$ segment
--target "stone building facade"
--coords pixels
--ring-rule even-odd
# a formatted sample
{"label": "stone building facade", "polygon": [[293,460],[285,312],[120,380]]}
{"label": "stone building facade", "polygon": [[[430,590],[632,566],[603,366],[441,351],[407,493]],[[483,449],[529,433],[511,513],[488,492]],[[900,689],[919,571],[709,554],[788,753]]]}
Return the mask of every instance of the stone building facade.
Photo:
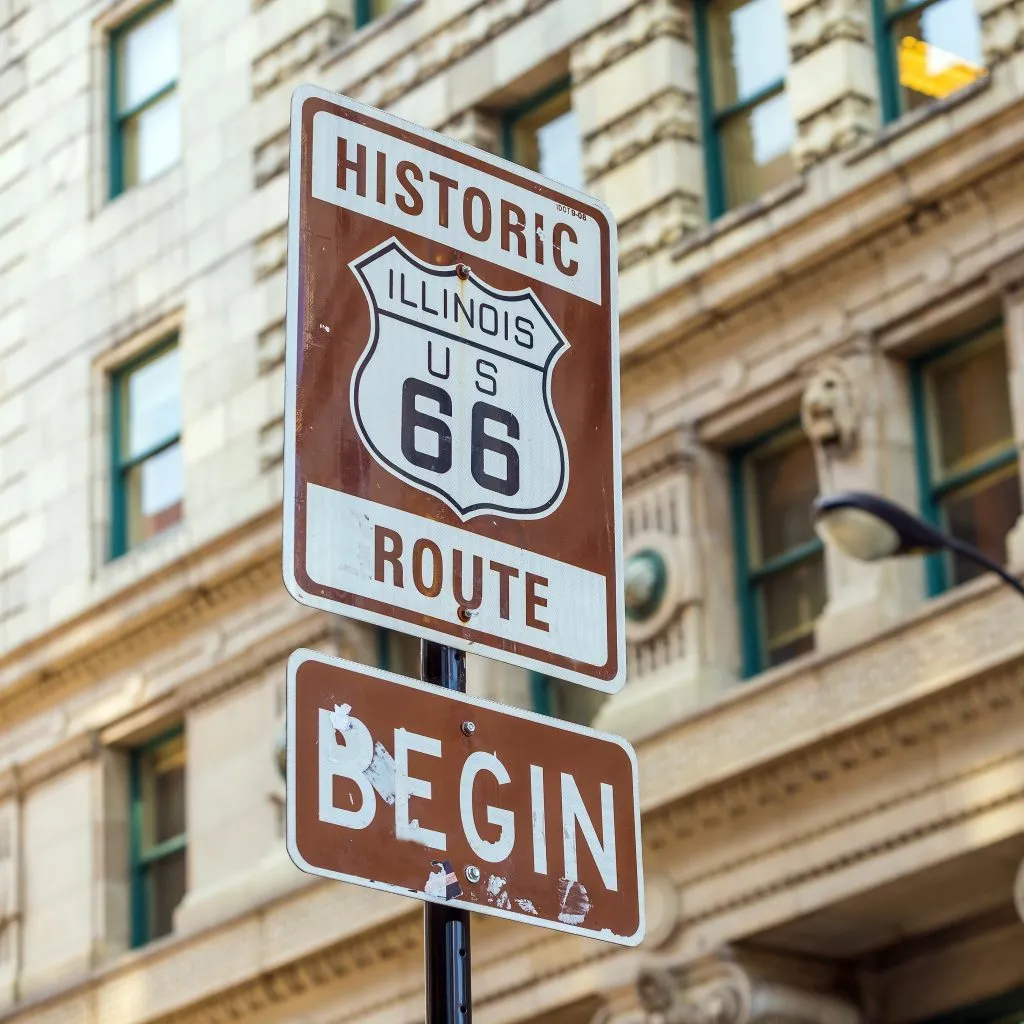
{"label": "stone building facade", "polygon": [[0,0],[0,1020],[13,1022],[407,1024],[423,1019],[419,904],[303,876],[286,860],[276,745],[282,728],[284,660],[299,645],[412,672],[416,653],[399,638],[298,607],[284,592],[280,572],[287,120],[293,86],[312,81],[471,143],[575,179],[610,206],[619,224],[625,518],[630,593],[629,684],[606,702],[480,659],[470,665],[471,690],[583,720],[631,737],[640,757],[649,936],[636,951],[484,919],[474,922],[474,1010],[480,1023],[679,1024],[1020,1021],[1024,1014],[1024,608],[1013,591],[953,560],[856,563],[816,541],[806,513],[813,495],[848,488],[876,491],[917,509],[1018,571],[1024,569],[1020,460],[1024,429],[1024,8],[1018,0],[507,0]]}

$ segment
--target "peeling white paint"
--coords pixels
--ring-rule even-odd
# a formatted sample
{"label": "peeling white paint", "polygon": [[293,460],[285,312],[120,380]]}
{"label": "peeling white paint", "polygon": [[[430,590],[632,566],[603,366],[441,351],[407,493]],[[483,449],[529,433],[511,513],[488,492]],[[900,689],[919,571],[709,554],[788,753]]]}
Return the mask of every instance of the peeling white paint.
{"label": "peeling white paint", "polygon": [[528,899],[519,899],[517,898],[514,903],[524,912],[537,916],[537,911],[532,901]]}
{"label": "peeling white paint", "polygon": [[377,742],[374,747],[374,752],[370,763],[364,774],[382,800],[389,805],[395,805],[395,762],[382,743]]}
{"label": "peeling white paint", "polygon": [[488,880],[486,889],[489,896],[494,897],[505,887],[507,880],[503,877],[496,875],[491,875]]}
{"label": "peeling white paint", "polygon": [[429,895],[441,898],[447,898],[447,873],[442,865],[438,865],[434,869],[426,881],[424,887],[424,892]]}
{"label": "peeling white paint", "polygon": [[334,711],[331,715],[331,722],[337,732],[346,733],[352,728],[352,723],[349,717],[351,706],[347,703],[342,705],[335,705]]}
{"label": "peeling white paint", "polygon": [[573,925],[582,925],[591,908],[591,903],[587,890],[579,881],[562,878],[558,882],[559,889],[561,910],[557,919],[563,923]]}

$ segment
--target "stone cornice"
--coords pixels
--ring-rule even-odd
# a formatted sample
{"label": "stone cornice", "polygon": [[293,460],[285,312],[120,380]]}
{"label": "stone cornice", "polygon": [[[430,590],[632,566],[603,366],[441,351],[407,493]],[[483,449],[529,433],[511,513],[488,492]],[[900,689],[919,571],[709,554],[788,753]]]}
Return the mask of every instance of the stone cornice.
{"label": "stone cornice", "polygon": [[73,689],[90,685],[111,672],[168,643],[187,630],[281,584],[280,579],[281,513],[276,509],[214,542],[192,551],[178,561],[94,605],[82,615],[0,657],[0,722],[7,726]]}
{"label": "stone cornice", "polygon": [[[945,205],[990,202],[993,193],[1018,190],[1024,173],[1024,107],[1014,76],[1020,69],[1010,62],[993,69],[990,85],[958,103],[955,133],[940,119],[924,119],[905,131],[876,139],[844,158],[840,154],[806,172],[803,188],[786,191],[733,211],[681,242],[673,265],[665,269],[666,288],[652,300],[624,311],[621,334],[625,369],[665,347],[678,345],[704,330],[714,321],[768,297],[779,303],[788,291],[805,293],[822,274],[834,279],[851,269],[843,261],[860,262],[870,240],[884,239],[887,245],[898,244],[909,235],[917,236],[945,218]],[[1013,59],[1024,66],[1024,54]]]}
{"label": "stone cornice", "polygon": [[[343,86],[346,94],[372,105],[385,108],[426,81],[441,73],[499,34],[554,0],[481,0],[401,51],[393,55],[371,71]],[[338,61],[344,61],[344,46],[326,57],[322,65],[322,71],[330,71]]]}
{"label": "stone cornice", "polygon": [[980,579],[926,605],[917,615],[880,635],[840,652],[812,655],[765,675],[760,682],[738,686],[731,695],[639,746],[641,794],[647,840],[667,841],[666,831],[678,837],[720,827],[738,812],[779,800],[801,788],[886,754],[937,730],[952,730],[985,714],[995,714],[1024,700],[1024,613],[1018,597],[994,579]]}
{"label": "stone cornice", "polygon": [[691,431],[684,428],[654,438],[623,453],[623,490],[627,491],[650,479],[691,464],[695,456],[695,441]]}
{"label": "stone cornice", "polygon": [[[323,948],[304,958],[277,966],[211,996],[174,1012],[150,1019],[146,1024],[226,1024],[244,1019],[283,1002],[300,997],[311,990],[347,978],[353,974],[416,952],[422,945],[422,925],[417,914],[409,913],[385,926],[360,934],[357,943],[350,942]],[[394,1000],[393,995],[380,1001],[385,1004]]]}

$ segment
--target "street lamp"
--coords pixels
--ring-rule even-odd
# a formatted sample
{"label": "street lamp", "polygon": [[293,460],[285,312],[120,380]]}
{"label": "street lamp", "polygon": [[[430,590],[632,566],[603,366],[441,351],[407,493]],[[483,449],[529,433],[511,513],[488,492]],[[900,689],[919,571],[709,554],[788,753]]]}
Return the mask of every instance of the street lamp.
{"label": "street lamp", "polygon": [[866,492],[847,491],[827,496],[819,496],[812,505],[815,531],[823,541],[854,558],[867,561],[911,554],[927,554],[948,549],[995,574],[1024,597],[1024,585],[1002,567],[974,547],[937,529],[912,513],[878,495]]}

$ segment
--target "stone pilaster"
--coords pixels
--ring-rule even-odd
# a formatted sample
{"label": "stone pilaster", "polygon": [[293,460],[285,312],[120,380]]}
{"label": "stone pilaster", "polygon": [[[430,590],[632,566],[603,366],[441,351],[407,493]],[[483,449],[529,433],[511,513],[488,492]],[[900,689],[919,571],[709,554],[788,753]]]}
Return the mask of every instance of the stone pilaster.
{"label": "stone pilaster", "polygon": [[574,108],[579,119],[586,189],[606,202],[618,220],[620,266],[625,268],[674,243],[703,220],[703,166],[699,140],[696,60],[691,7],[676,0],[644,0],[575,44],[570,57]]}
{"label": "stone pilaster", "polygon": [[[1005,269],[1004,280],[997,282],[1003,285],[1004,329],[1007,349],[1008,379],[1013,425],[1020,459],[1024,459],[1024,256]],[[1018,570],[1024,568],[1024,516],[1022,516],[1007,537],[1007,561],[1010,566]],[[1024,489],[1024,462],[1020,471],[1022,485]]]}
{"label": "stone pilaster", "polygon": [[19,934],[22,916],[19,876],[21,871],[20,795],[15,795],[0,805],[0,1008],[12,1005],[18,999],[19,953]]}
{"label": "stone pilaster", "polygon": [[730,555],[728,484],[725,463],[683,431],[653,440],[627,454],[624,463],[624,548],[626,571],[628,685],[603,705],[595,724],[637,739],[663,728],[706,701],[736,679],[738,648]]}
{"label": "stone pilaster", "polygon": [[871,17],[870,0],[783,0],[788,22],[791,62],[787,75],[787,94],[797,129],[794,157],[798,169],[802,169],[852,145],[875,130],[880,122],[876,60],[871,39]]}
{"label": "stone pilaster", "polygon": [[[905,368],[866,344],[841,358],[827,360],[815,368],[804,392],[801,412],[804,429],[814,445],[820,494],[848,490],[860,490],[881,494],[912,510],[917,504],[913,430]],[[864,563],[826,546],[825,559],[829,599],[816,627],[816,647],[826,650],[844,646],[904,617],[923,597],[923,573],[918,559]]]}
{"label": "stone pilaster", "polygon": [[1014,54],[1024,49],[1024,0],[974,0],[981,22],[982,50],[986,66],[991,67],[1009,58]]}
{"label": "stone pilaster", "polygon": [[499,119],[485,112],[475,109],[469,109],[462,112],[439,129],[441,133],[455,140],[497,155],[501,155],[501,127]]}

